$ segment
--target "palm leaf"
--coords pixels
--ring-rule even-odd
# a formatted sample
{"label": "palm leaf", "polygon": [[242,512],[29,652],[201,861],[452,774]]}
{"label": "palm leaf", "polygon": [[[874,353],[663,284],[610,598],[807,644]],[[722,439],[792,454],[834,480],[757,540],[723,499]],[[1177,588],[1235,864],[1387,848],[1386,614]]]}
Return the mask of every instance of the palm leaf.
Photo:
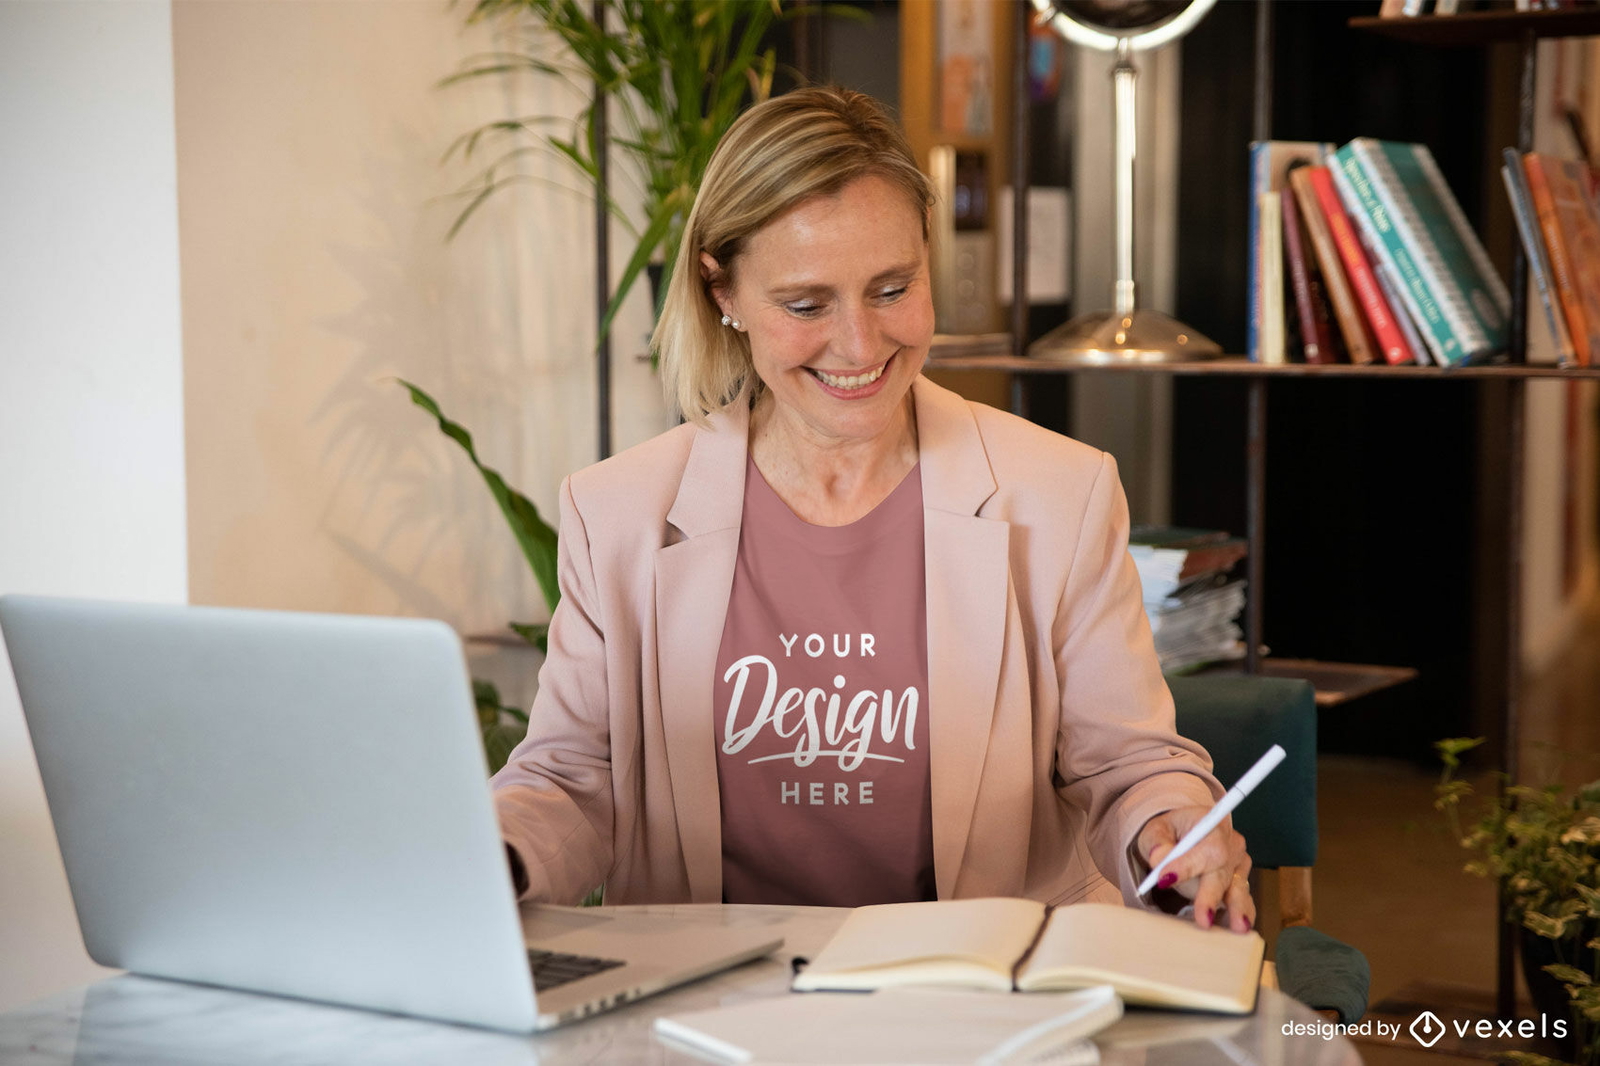
{"label": "palm leaf", "polygon": [[419,387],[403,379],[395,379],[410,395],[413,402],[434,417],[440,430],[463,449],[484,480],[512,531],[541,588],[546,603],[553,614],[560,597],[556,576],[557,533],[540,515],[535,505],[523,494],[509,486],[498,472],[482,463],[477,455],[470,432],[444,415],[436,401]]}
{"label": "palm leaf", "polygon": [[[775,50],[761,47],[773,27],[799,17],[867,17],[864,11],[840,3],[785,8],[778,0],[606,0],[603,28],[579,0],[476,0],[468,19],[522,18],[559,38],[566,55],[556,62],[504,50],[475,56],[444,84],[528,70],[560,76],[576,86],[585,77],[606,93],[614,112],[609,146],[634,157],[644,182],[641,228],[608,197],[607,212],[629,227],[636,244],[603,315],[597,341],[608,335],[624,300],[650,260],[674,262],[690,203],[717,142],[746,105],[767,98],[777,66]],[[528,137],[560,155],[593,186],[597,186],[599,145],[593,104],[580,111],[571,137],[537,133],[526,119],[483,127],[459,138],[450,148],[468,158],[484,136]],[[494,170],[509,160],[504,156],[486,169],[450,231],[452,237],[493,192],[508,183]]]}

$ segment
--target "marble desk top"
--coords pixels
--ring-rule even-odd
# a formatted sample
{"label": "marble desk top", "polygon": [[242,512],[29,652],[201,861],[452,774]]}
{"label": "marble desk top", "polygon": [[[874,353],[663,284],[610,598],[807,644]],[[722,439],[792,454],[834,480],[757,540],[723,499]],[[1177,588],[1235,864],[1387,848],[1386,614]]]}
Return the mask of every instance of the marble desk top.
{"label": "marble desk top", "polygon": [[[10,1066],[60,1066],[93,1063],[97,1066],[307,1064],[379,1064],[468,1063],[489,1066],[562,1066],[566,1064],[687,1064],[701,1061],[658,1042],[650,1031],[654,1017],[786,993],[793,957],[814,955],[847,912],[825,908],[713,907],[637,908],[683,915],[705,922],[771,926],[787,941],[778,954],[590,1019],[529,1038],[294,1000],[127,975],[111,978],[0,1016],[0,1062]],[[1281,1036],[1285,1022],[1320,1022],[1320,1016],[1278,992],[1263,988],[1255,1015],[1244,1018],[1223,1018],[1134,1010],[1096,1038],[1102,1062],[1111,1066],[1274,1066],[1287,1063],[1344,1066],[1362,1061],[1344,1037]]]}

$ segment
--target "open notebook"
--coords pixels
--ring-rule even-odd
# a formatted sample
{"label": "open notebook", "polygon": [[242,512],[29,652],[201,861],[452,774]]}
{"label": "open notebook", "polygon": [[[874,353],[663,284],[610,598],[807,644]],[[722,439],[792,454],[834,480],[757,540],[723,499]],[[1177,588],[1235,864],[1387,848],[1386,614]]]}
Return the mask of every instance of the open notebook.
{"label": "open notebook", "polygon": [[1059,991],[1104,984],[1112,986],[1128,1004],[1247,1015],[1255,1008],[1265,943],[1257,933],[1238,934],[1221,928],[1202,930],[1189,921],[1115,905],[1081,904],[1050,910],[1036,901],[997,898],[868,906],[854,911],[826,947],[792,982],[797,991],[862,990],[921,985],[1027,991]]}

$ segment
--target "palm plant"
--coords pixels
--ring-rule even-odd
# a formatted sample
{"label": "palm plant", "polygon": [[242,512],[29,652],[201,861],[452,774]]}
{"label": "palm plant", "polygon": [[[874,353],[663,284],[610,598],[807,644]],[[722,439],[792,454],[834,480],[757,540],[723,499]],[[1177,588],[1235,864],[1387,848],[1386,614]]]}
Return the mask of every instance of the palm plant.
{"label": "palm plant", "polygon": [[600,0],[593,8],[576,0],[476,0],[468,21],[503,18],[523,28],[539,27],[555,35],[565,48],[559,60],[544,60],[539,42],[529,33],[522,49],[475,56],[445,84],[527,70],[559,78],[584,95],[596,87],[611,101],[609,138],[600,137],[593,100],[571,121],[540,115],[514,117],[485,124],[457,138],[445,157],[491,158],[461,194],[466,200],[451,231],[456,232],[496,190],[521,180],[518,163],[529,152],[553,152],[576,168],[586,180],[599,189],[599,161],[608,141],[633,163],[642,185],[641,219],[635,219],[611,197],[606,207],[636,242],[601,321],[599,335],[604,337],[625,297],[649,263],[661,262],[664,275],[656,298],[664,291],[696,191],[716,144],[746,105],[768,98],[777,66],[775,49],[762,46],[774,26],[809,10],[771,0]]}
{"label": "palm plant", "polygon": [[[456,139],[444,156],[488,161],[461,194],[465,202],[449,231],[452,238],[497,190],[524,180],[519,162],[530,153],[547,152],[567,161],[601,195],[599,160],[611,145],[632,162],[642,187],[641,219],[634,219],[607,191],[606,208],[637,242],[601,319],[597,340],[605,336],[633,284],[652,262],[664,264],[656,299],[664,292],[696,191],[717,143],[746,105],[768,98],[777,66],[775,49],[762,46],[775,26],[805,13],[853,13],[854,9],[839,6],[783,7],[778,0],[598,0],[592,7],[575,0],[475,0],[467,20],[505,19],[518,48],[476,56],[442,84],[527,72],[557,78],[587,97],[597,87],[611,103],[609,136],[601,137],[593,100],[572,119],[543,115],[514,116],[481,125]],[[436,419],[439,430],[463,449],[494,497],[538,583],[552,614],[560,597],[555,577],[557,534],[530,500],[479,459],[469,430],[446,416],[432,396],[411,382],[401,381],[412,401]],[[490,771],[498,769],[527,728],[527,714],[504,704],[492,683],[473,682]],[[509,628],[541,651],[546,648],[546,626],[512,621]],[[562,45],[559,57],[547,60],[539,29],[554,35]]]}

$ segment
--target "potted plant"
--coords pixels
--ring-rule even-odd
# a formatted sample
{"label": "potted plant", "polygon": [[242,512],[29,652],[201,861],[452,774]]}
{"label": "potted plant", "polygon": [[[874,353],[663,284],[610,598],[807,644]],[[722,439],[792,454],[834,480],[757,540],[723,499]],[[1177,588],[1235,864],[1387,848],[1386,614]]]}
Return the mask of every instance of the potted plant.
{"label": "potted plant", "polygon": [[[662,270],[655,300],[664,292],[694,197],[715,146],[744,107],[768,98],[777,66],[775,49],[764,44],[777,24],[814,12],[836,13],[837,7],[784,6],[771,0],[475,0],[468,21],[503,19],[522,48],[475,57],[443,84],[528,70],[563,80],[585,96],[599,88],[610,102],[607,139],[599,138],[593,100],[570,121],[542,115],[517,116],[485,124],[460,136],[445,155],[490,159],[461,195],[466,201],[450,232],[456,233],[489,196],[516,179],[516,162],[529,151],[552,152],[569,163],[598,190],[600,155],[613,145],[641,183],[640,217],[633,217],[612,197],[606,203],[612,215],[636,241],[600,325],[602,337],[639,275],[654,263]],[[556,36],[563,47],[557,59],[547,59],[537,31]]]}
{"label": "potted plant", "polygon": [[[1600,895],[1600,781],[1589,782],[1570,794],[1561,786],[1506,785],[1495,797],[1482,801],[1477,818],[1467,822],[1461,804],[1474,793],[1471,784],[1456,777],[1462,753],[1481,744],[1484,738],[1454,738],[1435,742],[1445,766],[1436,790],[1436,807],[1443,812],[1454,836],[1474,857],[1464,868],[1471,875],[1496,878],[1504,886],[1505,920],[1521,928],[1523,972],[1536,1005],[1547,1014],[1568,1019],[1571,1059],[1586,1066],[1600,1066]],[[1524,1064],[1556,1064],[1559,1060],[1532,1053],[1512,1052],[1507,1057]]]}
{"label": "potted plant", "polygon": [[[546,115],[511,116],[478,127],[458,137],[445,154],[487,162],[461,195],[465,201],[449,233],[453,237],[493,194],[518,180],[517,161],[529,151],[550,152],[567,161],[598,192],[600,155],[614,145],[642,184],[640,218],[631,217],[613,197],[606,200],[610,212],[634,237],[635,245],[602,318],[598,336],[603,337],[641,272],[660,266],[654,298],[659,301],[701,178],[717,143],[744,107],[768,97],[777,65],[775,49],[764,46],[774,26],[803,14],[854,10],[837,6],[785,7],[776,0],[600,0],[598,5],[577,0],[475,0],[467,20],[504,19],[515,49],[476,56],[442,84],[522,72],[562,79],[589,96],[597,86],[611,103],[609,139],[598,137],[593,101],[570,120]],[[478,458],[469,430],[446,416],[426,390],[402,379],[412,401],[435,419],[441,432],[462,447],[494,497],[538,583],[548,610],[553,613],[560,596],[555,579],[557,534],[531,501]],[[498,769],[527,728],[527,714],[503,703],[493,684],[480,680],[473,683],[491,772]],[[545,650],[546,626],[512,621],[508,626],[529,645]],[[552,59],[543,35],[553,35],[561,46]]]}

